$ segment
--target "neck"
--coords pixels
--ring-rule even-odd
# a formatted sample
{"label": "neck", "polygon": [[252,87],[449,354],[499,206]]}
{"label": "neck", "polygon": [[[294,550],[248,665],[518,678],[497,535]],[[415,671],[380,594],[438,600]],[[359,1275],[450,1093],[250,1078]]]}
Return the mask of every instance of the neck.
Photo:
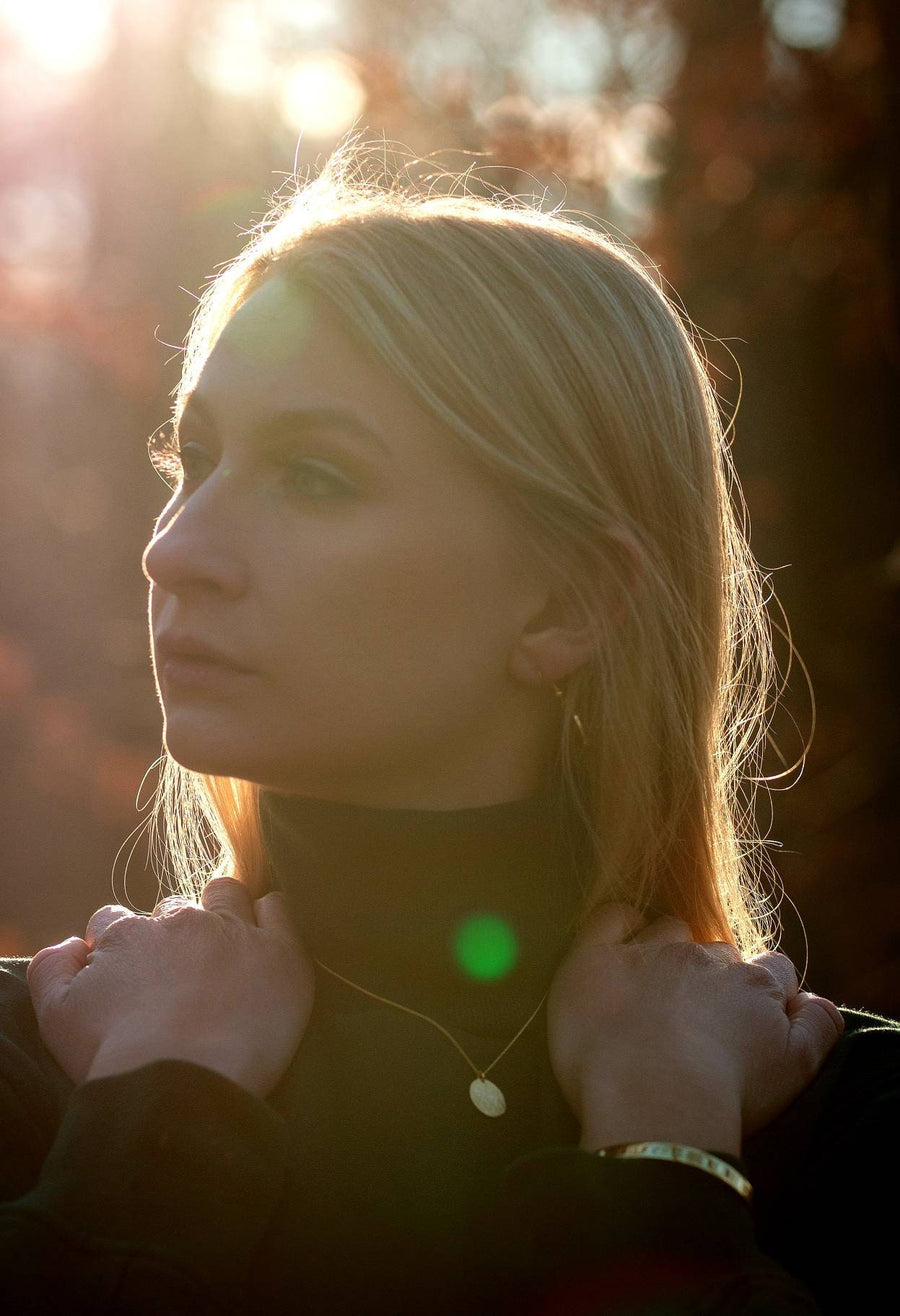
{"label": "neck", "polygon": [[499,805],[551,791],[558,770],[559,716],[555,698],[548,703],[547,692],[519,688],[513,692],[520,702],[511,708],[500,699],[492,713],[482,709],[439,738],[430,736],[425,751],[393,754],[390,762],[374,765],[369,759],[358,774],[342,762],[339,774],[323,776],[323,764],[317,763],[315,784],[288,778],[269,786],[269,792],[383,809],[452,811]]}
{"label": "neck", "polygon": [[315,787],[292,781],[266,787],[267,793],[374,808],[426,811],[450,811],[495,806],[546,792],[551,788],[554,766],[550,758],[539,753],[540,746],[512,745],[494,738],[485,745],[468,743],[456,758],[449,740],[444,743],[439,761],[417,762],[374,772],[368,763],[361,777],[347,777],[345,770],[340,777],[324,778],[319,764]]}
{"label": "neck", "polygon": [[330,969],[372,992],[439,1017],[443,1023],[478,1021],[485,1031],[503,1033],[521,1021],[522,1004],[537,1004],[569,942],[580,910],[588,865],[586,839],[560,791],[545,790],[526,797],[458,809],[386,808],[261,791],[260,804],[264,835],[277,885],[283,890],[298,931],[308,951]]}

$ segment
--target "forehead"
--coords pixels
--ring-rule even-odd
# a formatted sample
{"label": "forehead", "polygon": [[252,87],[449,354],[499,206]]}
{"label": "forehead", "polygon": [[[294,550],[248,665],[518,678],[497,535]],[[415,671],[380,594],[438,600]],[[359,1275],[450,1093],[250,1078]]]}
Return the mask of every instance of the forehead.
{"label": "forehead", "polygon": [[418,401],[409,388],[382,364],[373,351],[351,337],[335,318],[307,291],[291,285],[281,276],[272,276],[251,294],[226,325],[201,372],[195,392],[221,429],[256,423],[275,413],[308,408],[350,406],[391,440],[417,437],[417,443],[447,441],[440,425]]}

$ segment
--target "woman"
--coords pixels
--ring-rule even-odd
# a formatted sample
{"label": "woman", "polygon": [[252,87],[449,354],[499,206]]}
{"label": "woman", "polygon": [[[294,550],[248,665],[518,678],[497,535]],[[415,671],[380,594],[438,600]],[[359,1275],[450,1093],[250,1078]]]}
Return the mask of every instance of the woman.
{"label": "woman", "polygon": [[752,880],[751,775],[764,740],[772,669],[760,576],[731,508],[729,454],[701,358],[678,316],[638,260],[595,231],[523,206],[366,183],[366,153],[350,138],[318,177],[280,207],[206,293],[191,331],[171,439],[154,444],[154,460],[175,486],[145,555],[156,679],[165,720],[167,837],[181,890],[146,918],[114,905],[95,912],[84,934],[43,950],[6,979],[3,1238],[7,1290],[30,1310],[504,1312],[843,1311],[860,1282],[835,1253],[827,1223],[870,1245],[878,1227],[869,1147],[887,1142],[888,1075],[899,1054],[896,1026],[800,991],[792,964],[773,950]]}

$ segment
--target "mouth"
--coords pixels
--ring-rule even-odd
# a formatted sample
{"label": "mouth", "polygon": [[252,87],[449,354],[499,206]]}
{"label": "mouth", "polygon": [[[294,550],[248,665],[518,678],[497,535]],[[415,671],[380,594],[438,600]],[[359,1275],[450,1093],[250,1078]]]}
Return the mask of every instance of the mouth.
{"label": "mouth", "polygon": [[252,670],[205,642],[191,636],[163,634],[156,639],[156,667],[159,678],[166,686],[210,690],[230,690],[254,674]]}
{"label": "mouth", "polygon": [[249,674],[251,669],[238,661],[230,655],[199,639],[188,635],[163,632],[156,637],[155,645],[157,661],[160,666],[172,661],[219,667],[238,673]]}
{"label": "mouth", "polygon": [[163,659],[158,668],[159,678],[167,690],[189,690],[228,693],[250,680],[254,673],[209,658],[173,653]]}

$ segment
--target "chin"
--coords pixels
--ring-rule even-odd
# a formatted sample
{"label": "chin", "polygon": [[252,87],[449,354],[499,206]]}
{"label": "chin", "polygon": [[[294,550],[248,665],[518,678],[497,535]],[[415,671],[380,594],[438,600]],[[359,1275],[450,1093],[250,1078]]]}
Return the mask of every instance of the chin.
{"label": "chin", "polygon": [[259,753],[260,743],[266,743],[266,737],[255,735],[251,744],[232,739],[202,735],[178,725],[174,718],[164,729],[163,744],[171,759],[181,767],[199,775],[248,781],[258,785],[288,793],[303,793],[303,788],[292,778],[286,781],[284,770],[268,758],[261,758]]}
{"label": "chin", "polygon": [[253,780],[252,770],[259,767],[258,759],[254,763],[253,747],[238,742],[233,738],[187,726],[178,717],[166,718],[163,734],[163,744],[168,754],[180,766],[197,774]]}

